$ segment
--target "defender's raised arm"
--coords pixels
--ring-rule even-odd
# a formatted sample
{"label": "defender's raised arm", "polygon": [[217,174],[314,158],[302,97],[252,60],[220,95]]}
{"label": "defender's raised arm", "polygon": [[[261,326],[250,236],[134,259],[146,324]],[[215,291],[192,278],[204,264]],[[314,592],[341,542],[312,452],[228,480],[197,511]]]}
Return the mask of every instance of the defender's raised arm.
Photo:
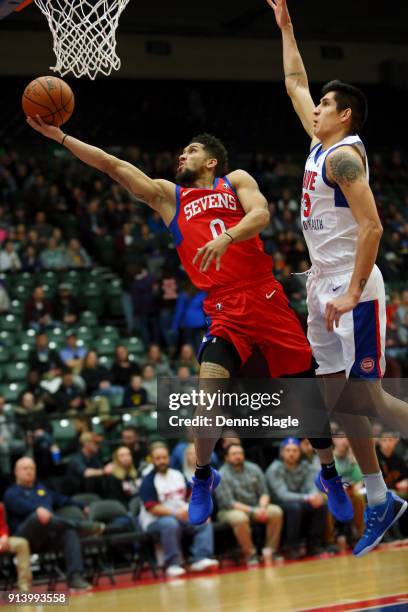
{"label": "defender's raised arm", "polygon": [[166,223],[170,222],[174,214],[175,204],[175,184],[161,179],[153,180],[132,164],[108,154],[103,150],[88,144],[65,134],[57,127],[45,124],[38,115],[35,119],[28,116],[27,121],[31,127],[45,136],[62,144],[74,155],[83,162],[107,174],[139,199],[144,201],[151,207],[159,211]]}
{"label": "defender's raised arm", "polygon": [[277,23],[282,32],[283,58],[285,81],[287,92],[291,99],[295,110],[300,119],[305,130],[312,139],[314,138],[313,131],[313,113],[315,106],[310,93],[307,74],[296,41],[291,20],[287,6],[286,0],[266,0],[274,12]]}

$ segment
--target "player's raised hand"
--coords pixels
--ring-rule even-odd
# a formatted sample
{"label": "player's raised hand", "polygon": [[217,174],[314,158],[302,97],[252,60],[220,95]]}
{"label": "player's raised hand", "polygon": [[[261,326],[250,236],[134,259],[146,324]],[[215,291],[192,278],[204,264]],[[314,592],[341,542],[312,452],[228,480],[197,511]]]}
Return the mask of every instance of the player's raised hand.
{"label": "player's raised hand", "polygon": [[219,271],[221,266],[221,258],[231,243],[230,237],[224,233],[219,235],[216,239],[211,240],[202,247],[197,249],[197,252],[193,260],[193,265],[195,265],[201,257],[200,272],[206,272],[212,262],[215,258],[216,271]]}
{"label": "player's raised hand", "polygon": [[48,124],[43,121],[39,115],[36,115],[35,118],[27,117],[27,122],[33,129],[47,137],[56,141],[60,143],[64,135],[60,128]]}
{"label": "player's raised hand", "polygon": [[266,0],[269,5],[273,10],[275,15],[276,21],[280,29],[284,28],[291,23],[289,12],[287,6],[286,0]]}
{"label": "player's raised hand", "polygon": [[358,299],[348,293],[344,294],[326,304],[325,316],[327,329],[329,331],[333,331],[334,326],[338,327],[341,316],[346,313],[352,310],[356,307],[358,303]]}

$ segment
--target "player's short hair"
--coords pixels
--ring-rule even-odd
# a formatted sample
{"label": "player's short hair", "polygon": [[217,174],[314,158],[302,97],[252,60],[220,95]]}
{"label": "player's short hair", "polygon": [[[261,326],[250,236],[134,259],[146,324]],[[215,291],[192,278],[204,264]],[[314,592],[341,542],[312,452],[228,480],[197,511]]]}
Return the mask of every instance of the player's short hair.
{"label": "player's short hair", "polygon": [[191,143],[195,142],[202,144],[206,152],[217,160],[217,165],[215,169],[215,176],[224,176],[228,171],[228,153],[222,141],[209,133],[202,133],[191,139]]}
{"label": "player's short hair", "polygon": [[368,113],[368,102],[364,93],[358,88],[350,84],[344,83],[339,80],[333,80],[324,85],[322,92],[323,96],[330,92],[334,92],[334,98],[336,102],[338,112],[349,108],[352,110],[351,126],[351,133],[355,134],[362,129],[367,119]]}

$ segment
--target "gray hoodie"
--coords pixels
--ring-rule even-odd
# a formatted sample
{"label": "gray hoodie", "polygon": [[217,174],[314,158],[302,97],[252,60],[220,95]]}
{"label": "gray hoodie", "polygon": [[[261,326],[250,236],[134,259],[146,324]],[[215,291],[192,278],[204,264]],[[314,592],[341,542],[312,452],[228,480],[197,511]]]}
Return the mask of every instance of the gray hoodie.
{"label": "gray hoodie", "polygon": [[299,501],[306,500],[308,496],[318,491],[314,483],[316,474],[315,470],[311,464],[303,459],[294,469],[290,469],[280,460],[275,460],[268,468],[265,475],[272,501],[278,502]]}

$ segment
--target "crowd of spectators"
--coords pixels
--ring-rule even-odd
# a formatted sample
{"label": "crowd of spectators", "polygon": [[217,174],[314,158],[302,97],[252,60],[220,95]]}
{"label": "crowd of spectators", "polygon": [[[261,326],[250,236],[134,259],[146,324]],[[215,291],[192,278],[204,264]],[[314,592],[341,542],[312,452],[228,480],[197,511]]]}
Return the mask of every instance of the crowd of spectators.
{"label": "crowd of spectators", "polygon": [[[51,162],[10,150],[0,152],[0,313],[12,312],[14,296],[9,293],[25,272],[37,280],[23,300],[21,328],[35,330],[35,343],[27,358],[27,376],[18,399],[11,407],[0,395],[0,462],[8,527],[0,520],[0,548],[19,555],[19,586],[26,591],[31,579],[27,563],[27,549],[17,540],[25,538],[34,551],[56,537],[64,544],[69,582],[80,589],[82,567],[77,534],[88,529],[102,530],[101,526],[68,522],[54,513],[72,501],[59,493],[90,492],[122,503],[140,529],[159,533],[168,575],[184,574],[179,538],[183,530],[192,537],[192,571],[215,567],[212,523],[200,529],[191,529],[186,520],[187,480],[192,477],[195,462],[194,447],[185,440],[169,451],[162,443],[149,447],[150,439],[133,427],[124,425],[123,416],[155,412],[157,401],[157,376],[174,376],[183,390],[199,370],[195,355],[206,322],[202,309],[204,294],[191,285],[180,266],[172,239],[157,214],[109,180],[60,151]],[[361,534],[364,505],[362,479],[345,439],[336,440],[336,464],[341,474],[351,483],[349,490],[355,510],[354,524],[344,527],[333,523],[327,513],[326,499],[315,489],[316,457],[307,441],[289,440],[280,446],[272,441],[265,455],[248,441],[220,441],[212,462],[222,469],[223,481],[215,496],[217,510],[213,518],[230,524],[246,563],[258,562],[259,549],[254,530],[264,523],[263,549],[275,559],[282,554],[292,559],[325,551],[330,544],[349,545]],[[407,372],[408,322],[408,289],[403,286],[407,280],[408,230],[407,197],[408,167],[399,151],[386,155],[373,155],[372,184],[385,231],[379,262],[388,286],[387,325],[387,354],[399,377]],[[309,262],[298,219],[298,197],[302,167],[300,159],[258,153],[239,164],[253,173],[268,200],[272,223],[262,234],[266,251],[272,255],[275,273],[299,314],[305,313],[305,275]],[[112,323],[120,329],[112,362],[101,359],[93,339],[78,339],[77,330],[89,305],[87,298],[64,277],[71,271],[85,273],[95,266],[102,266],[121,279],[121,314],[108,322],[104,311],[98,311],[99,324]],[[402,442],[379,439],[379,459],[390,486],[407,495],[407,449]],[[173,179],[177,153],[163,152],[153,154],[134,147],[121,153],[151,176]],[[61,444],[52,425],[57,418],[69,421],[76,431],[68,443]],[[134,336],[140,337],[144,350],[134,357],[123,340]],[[36,502],[18,512],[21,491],[32,490]],[[52,290],[37,279],[47,272],[58,274],[59,284]],[[59,327],[65,340],[62,346],[52,346],[50,336]],[[390,537],[396,539],[407,526],[396,526]],[[10,483],[15,469],[16,484]]]}
{"label": "crowd of spectators", "polygon": [[[354,544],[361,534],[365,502],[363,479],[346,439],[338,437],[335,441],[336,468],[349,485],[348,491],[355,510],[354,519],[346,524],[337,523],[328,513],[326,497],[316,488],[315,481],[319,466],[309,441],[289,437],[274,448],[274,458],[264,466],[247,459],[248,441],[231,437],[219,442],[212,457],[212,464],[220,469],[223,478],[214,495],[215,508],[211,521],[197,527],[188,523],[187,506],[196,459],[193,444],[181,442],[170,450],[166,443],[159,441],[148,444],[140,436],[136,428],[131,426],[123,428],[110,456],[104,460],[101,451],[102,437],[89,430],[78,433],[75,443],[77,448],[67,464],[60,492],[54,489],[47,476],[38,477],[36,463],[28,453],[15,462],[15,482],[7,487],[3,497],[7,524],[0,504],[0,552],[10,552],[17,555],[19,589],[29,590],[32,580],[28,554],[57,546],[63,549],[68,583],[72,589],[88,589],[89,585],[83,576],[83,563],[80,541],[81,536],[102,534],[108,525],[88,518],[90,511],[81,492],[122,504],[123,514],[119,521],[111,520],[116,527],[121,526],[126,532],[145,533],[156,537],[161,545],[158,554],[168,577],[179,577],[189,571],[198,572],[216,569],[214,521],[230,525],[243,563],[249,566],[265,561],[293,560],[341,551]],[[408,497],[408,446],[390,434],[384,434],[377,440],[377,452],[387,485],[404,497]],[[404,516],[385,537],[388,542],[402,539],[408,535],[408,525]],[[189,537],[189,550],[182,546],[182,535]]]}

